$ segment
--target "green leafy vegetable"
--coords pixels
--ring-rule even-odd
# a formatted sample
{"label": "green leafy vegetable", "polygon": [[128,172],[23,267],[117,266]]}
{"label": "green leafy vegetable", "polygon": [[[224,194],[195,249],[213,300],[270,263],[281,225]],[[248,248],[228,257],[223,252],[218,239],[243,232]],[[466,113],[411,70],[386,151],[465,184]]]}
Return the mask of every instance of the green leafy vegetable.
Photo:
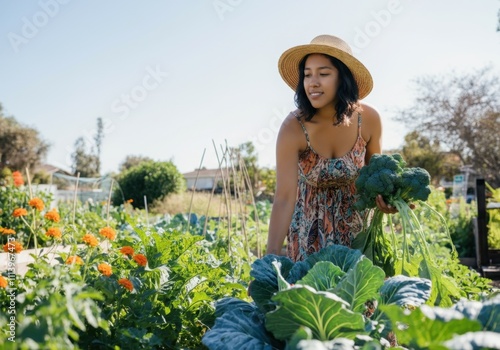
{"label": "green leafy vegetable", "polygon": [[[406,168],[406,163],[399,154],[386,155],[374,154],[370,160],[369,164],[363,167],[356,182],[357,194],[357,201],[355,205],[358,210],[374,208],[372,215],[365,215],[364,230],[357,235],[352,244],[353,248],[358,249],[378,266],[382,267],[388,276],[397,275],[418,276],[432,280],[433,288],[429,303],[444,306],[450,306],[461,297],[461,292],[453,279],[442,272],[436,263],[437,259],[430,251],[423,228],[409,204],[416,202],[424,205],[431,192],[429,173],[423,168]],[[376,197],[381,194],[385,202],[397,208],[401,225],[401,234],[397,237],[390,216],[385,214],[376,206]],[[384,219],[387,219],[390,232],[386,233]],[[434,210],[438,221],[441,216]],[[443,219],[443,227],[447,227]]]}

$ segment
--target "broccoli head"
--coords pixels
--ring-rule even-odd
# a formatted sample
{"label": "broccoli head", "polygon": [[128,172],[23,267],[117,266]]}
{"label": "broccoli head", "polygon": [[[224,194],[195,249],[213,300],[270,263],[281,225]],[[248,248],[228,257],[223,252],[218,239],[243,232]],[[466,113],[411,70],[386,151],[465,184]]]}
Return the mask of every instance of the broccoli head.
{"label": "broccoli head", "polygon": [[376,197],[380,194],[387,203],[391,204],[398,200],[402,200],[408,203],[413,200],[419,200],[426,201],[431,191],[429,185],[430,181],[430,177],[427,171],[421,168],[406,168],[406,163],[403,159],[400,154],[385,155],[379,154],[374,154],[371,158],[369,164],[361,168],[359,176],[355,183],[357,191],[355,208],[361,210],[376,207]]}

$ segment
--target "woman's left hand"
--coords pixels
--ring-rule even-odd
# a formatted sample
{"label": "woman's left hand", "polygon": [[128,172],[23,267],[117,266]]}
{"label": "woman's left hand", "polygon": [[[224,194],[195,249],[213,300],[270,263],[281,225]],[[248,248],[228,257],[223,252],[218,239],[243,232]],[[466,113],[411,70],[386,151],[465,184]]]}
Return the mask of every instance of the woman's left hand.
{"label": "woman's left hand", "polygon": [[394,214],[398,212],[398,210],[394,207],[389,204],[385,203],[381,194],[376,197],[376,203],[379,210],[386,214]]}
{"label": "woman's left hand", "polygon": [[[394,207],[389,204],[386,204],[381,195],[378,195],[376,198],[376,203],[379,210],[386,214],[394,214],[398,212],[398,210]],[[415,206],[412,202],[409,206],[412,210],[416,207]]]}

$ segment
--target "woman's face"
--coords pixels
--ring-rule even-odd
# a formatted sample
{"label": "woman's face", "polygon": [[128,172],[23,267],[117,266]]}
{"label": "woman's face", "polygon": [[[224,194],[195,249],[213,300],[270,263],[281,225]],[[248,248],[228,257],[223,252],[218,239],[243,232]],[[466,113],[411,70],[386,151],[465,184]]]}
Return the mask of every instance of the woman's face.
{"label": "woman's face", "polygon": [[339,84],[339,74],[337,68],[333,65],[328,57],[322,54],[312,54],[306,59],[304,71],[304,88],[308,98],[312,106],[318,110],[327,106],[333,107]]}

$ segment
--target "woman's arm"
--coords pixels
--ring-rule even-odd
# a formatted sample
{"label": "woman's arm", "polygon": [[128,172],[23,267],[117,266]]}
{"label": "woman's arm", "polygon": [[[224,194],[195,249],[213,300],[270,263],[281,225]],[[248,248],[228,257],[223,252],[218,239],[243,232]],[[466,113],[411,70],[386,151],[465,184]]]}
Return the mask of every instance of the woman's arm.
{"label": "woman's arm", "polygon": [[282,125],[278,134],[276,149],[276,174],[277,178],[276,187],[270,220],[267,248],[267,254],[273,254],[280,255],[291,221],[295,205],[297,193],[298,171],[298,157],[301,141],[305,143],[305,138],[299,124],[294,116],[290,115],[285,120]]}

